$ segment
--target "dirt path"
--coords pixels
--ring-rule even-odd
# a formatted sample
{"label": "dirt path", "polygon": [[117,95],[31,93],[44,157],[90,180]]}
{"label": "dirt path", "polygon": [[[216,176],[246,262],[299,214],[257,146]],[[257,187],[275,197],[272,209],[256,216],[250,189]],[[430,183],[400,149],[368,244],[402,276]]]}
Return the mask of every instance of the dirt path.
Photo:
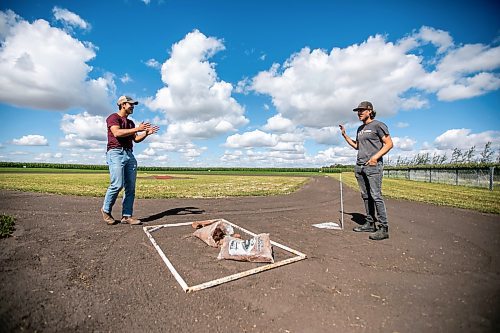
{"label": "dirt path", "polygon": [[[362,204],[358,194],[344,186],[345,232],[313,228],[311,224],[339,220],[339,183],[328,177],[313,178],[303,189],[289,196],[213,199],[136,200],[136,214],[150,225],[224,218],[254,232],[269,232],[272,239],[307,254],[308,259],[212,288],[188,294],[184,293],[151,244],[141,227],[124,225],[107,226],[97,213],[103,198],[63,196],[9,191],[0,191],[0,212],[17,217],[17,229],[13,237],[0,240],[0,331],[40,331],[185,332],[491,332],[500,330],[500,216],[396,200],[387,200],[391,239],[379,242],[370,241],[367,234],[353,233],[351,228],[361,221]],[[188,236],[193,231],[186,227],[172,231],[155,233],[172,261],[190,285],[224,276],[229,270],[247,270],[253,264],[216,260],[217,250],[199,250],[203,243]],[[120,207],[115,207],[116,217]]]}

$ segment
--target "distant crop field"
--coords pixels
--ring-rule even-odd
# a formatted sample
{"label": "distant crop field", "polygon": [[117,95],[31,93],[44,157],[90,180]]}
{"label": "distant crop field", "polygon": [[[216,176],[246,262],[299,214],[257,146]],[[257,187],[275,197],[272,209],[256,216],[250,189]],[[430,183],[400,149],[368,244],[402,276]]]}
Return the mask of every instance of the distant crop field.
{"label": "distant crop field", "polygon": [[5,173],[18,173],[22,174],[27,173],[80,173],[100,173],[107,174],[110,172],[106,169],[102,170],[82,169],[67,169],[45,168],[21,168],[17,167],[13,168],[9,167],[0,167],[0,174]]}
{"label": "distant crop field", "polygon": [[[488,213],[500,214],[500,190],[498,187],[491,191],[485,188],[468,187],[415,181],[398,179],[384,178],[383,182],[382,191],[385,197],[415,201],[467,209]],[[358,186],[353,172],[342,173],[342,181],[352,188],[358,190]],[[339,180],[340,174],[331,174],[331,176]]]}
{"label": "distant crop field", "polygon": [[[161,171],[155,170],[145,170],[139,167],[139,173],[154,174],[199,175],[223,175],[262,176],[297,176],[304,177],[324,174],[317,169],[319,171],[295,171],[292,169],[285,171],[275,171],[271,169],[264,169],[260,170],[254,169],[245,170],[217,169],[212,170],[208,169],[197,170],[196,168],[186,168],[186,170],[165,170]],[[84,168],[80,169],[76,168],[70,168],[66,169],[62,168],[40,167],[32,168],[10,167],[0,167],[0,174],[3,173],[95,173],[108,174],[109,172],[107,168],[101,169],[92,169]]]}

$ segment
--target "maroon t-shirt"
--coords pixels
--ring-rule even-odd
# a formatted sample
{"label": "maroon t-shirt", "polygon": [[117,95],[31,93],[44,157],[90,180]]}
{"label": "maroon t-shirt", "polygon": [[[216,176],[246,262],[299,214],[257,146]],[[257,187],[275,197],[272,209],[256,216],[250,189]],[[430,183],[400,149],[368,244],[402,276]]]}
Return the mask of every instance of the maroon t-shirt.
{"label": "maroon t-shirt", "polygon": [[116,138],[110,130],[111,126],[119,126],[120,129],[128,129],[135,128],[134,122],[126,117],[122,117],[116,113],[112,113],[106,120],[107,128],[107,139],[108,137],[107,150],[116,148],[120,148],[133,149],[133,143],[134,135],[130,135],[125,137]]}

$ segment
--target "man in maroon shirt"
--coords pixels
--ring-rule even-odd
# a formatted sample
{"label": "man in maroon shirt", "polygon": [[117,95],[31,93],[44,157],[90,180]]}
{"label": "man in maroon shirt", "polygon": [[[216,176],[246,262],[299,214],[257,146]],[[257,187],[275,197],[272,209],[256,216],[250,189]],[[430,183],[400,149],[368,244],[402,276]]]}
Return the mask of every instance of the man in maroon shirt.
{"label": "man in maroon shirt", "polygon": [[125,191],[122,202],[122,216],[121,223],[136,225],[141,223],[141,221],[133,217],[133,206],[135,198],[135,187],[137,171],[137,162],[133,154],[133,142],[137,143],[141,142],[148,136],[157,132],[160,127],[142,122],[136,127],[133,121],[127,117],[134,112],[134,106],[139,103],[128,96],[121,96],[117,102],[119,109],[117,113],[113,113],[106,119],[108,140],[106,158],[110,174],[110,184],[106,193],[101,211],[104,221],[108,224],[115,224],[115,220],[111,214],[112,208],[122,187]]}

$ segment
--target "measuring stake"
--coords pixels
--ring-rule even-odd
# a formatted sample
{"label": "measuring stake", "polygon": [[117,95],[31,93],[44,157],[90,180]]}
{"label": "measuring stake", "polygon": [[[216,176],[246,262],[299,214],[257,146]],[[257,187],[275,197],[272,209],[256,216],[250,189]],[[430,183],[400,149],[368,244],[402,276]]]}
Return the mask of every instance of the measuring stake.
{"label": "measuring stake", "polygon": [[342,183],[342,173],[340,173],[340,192],[341,210],[341,228],[343,231],[344,227],[344,218],[343,200]]}

